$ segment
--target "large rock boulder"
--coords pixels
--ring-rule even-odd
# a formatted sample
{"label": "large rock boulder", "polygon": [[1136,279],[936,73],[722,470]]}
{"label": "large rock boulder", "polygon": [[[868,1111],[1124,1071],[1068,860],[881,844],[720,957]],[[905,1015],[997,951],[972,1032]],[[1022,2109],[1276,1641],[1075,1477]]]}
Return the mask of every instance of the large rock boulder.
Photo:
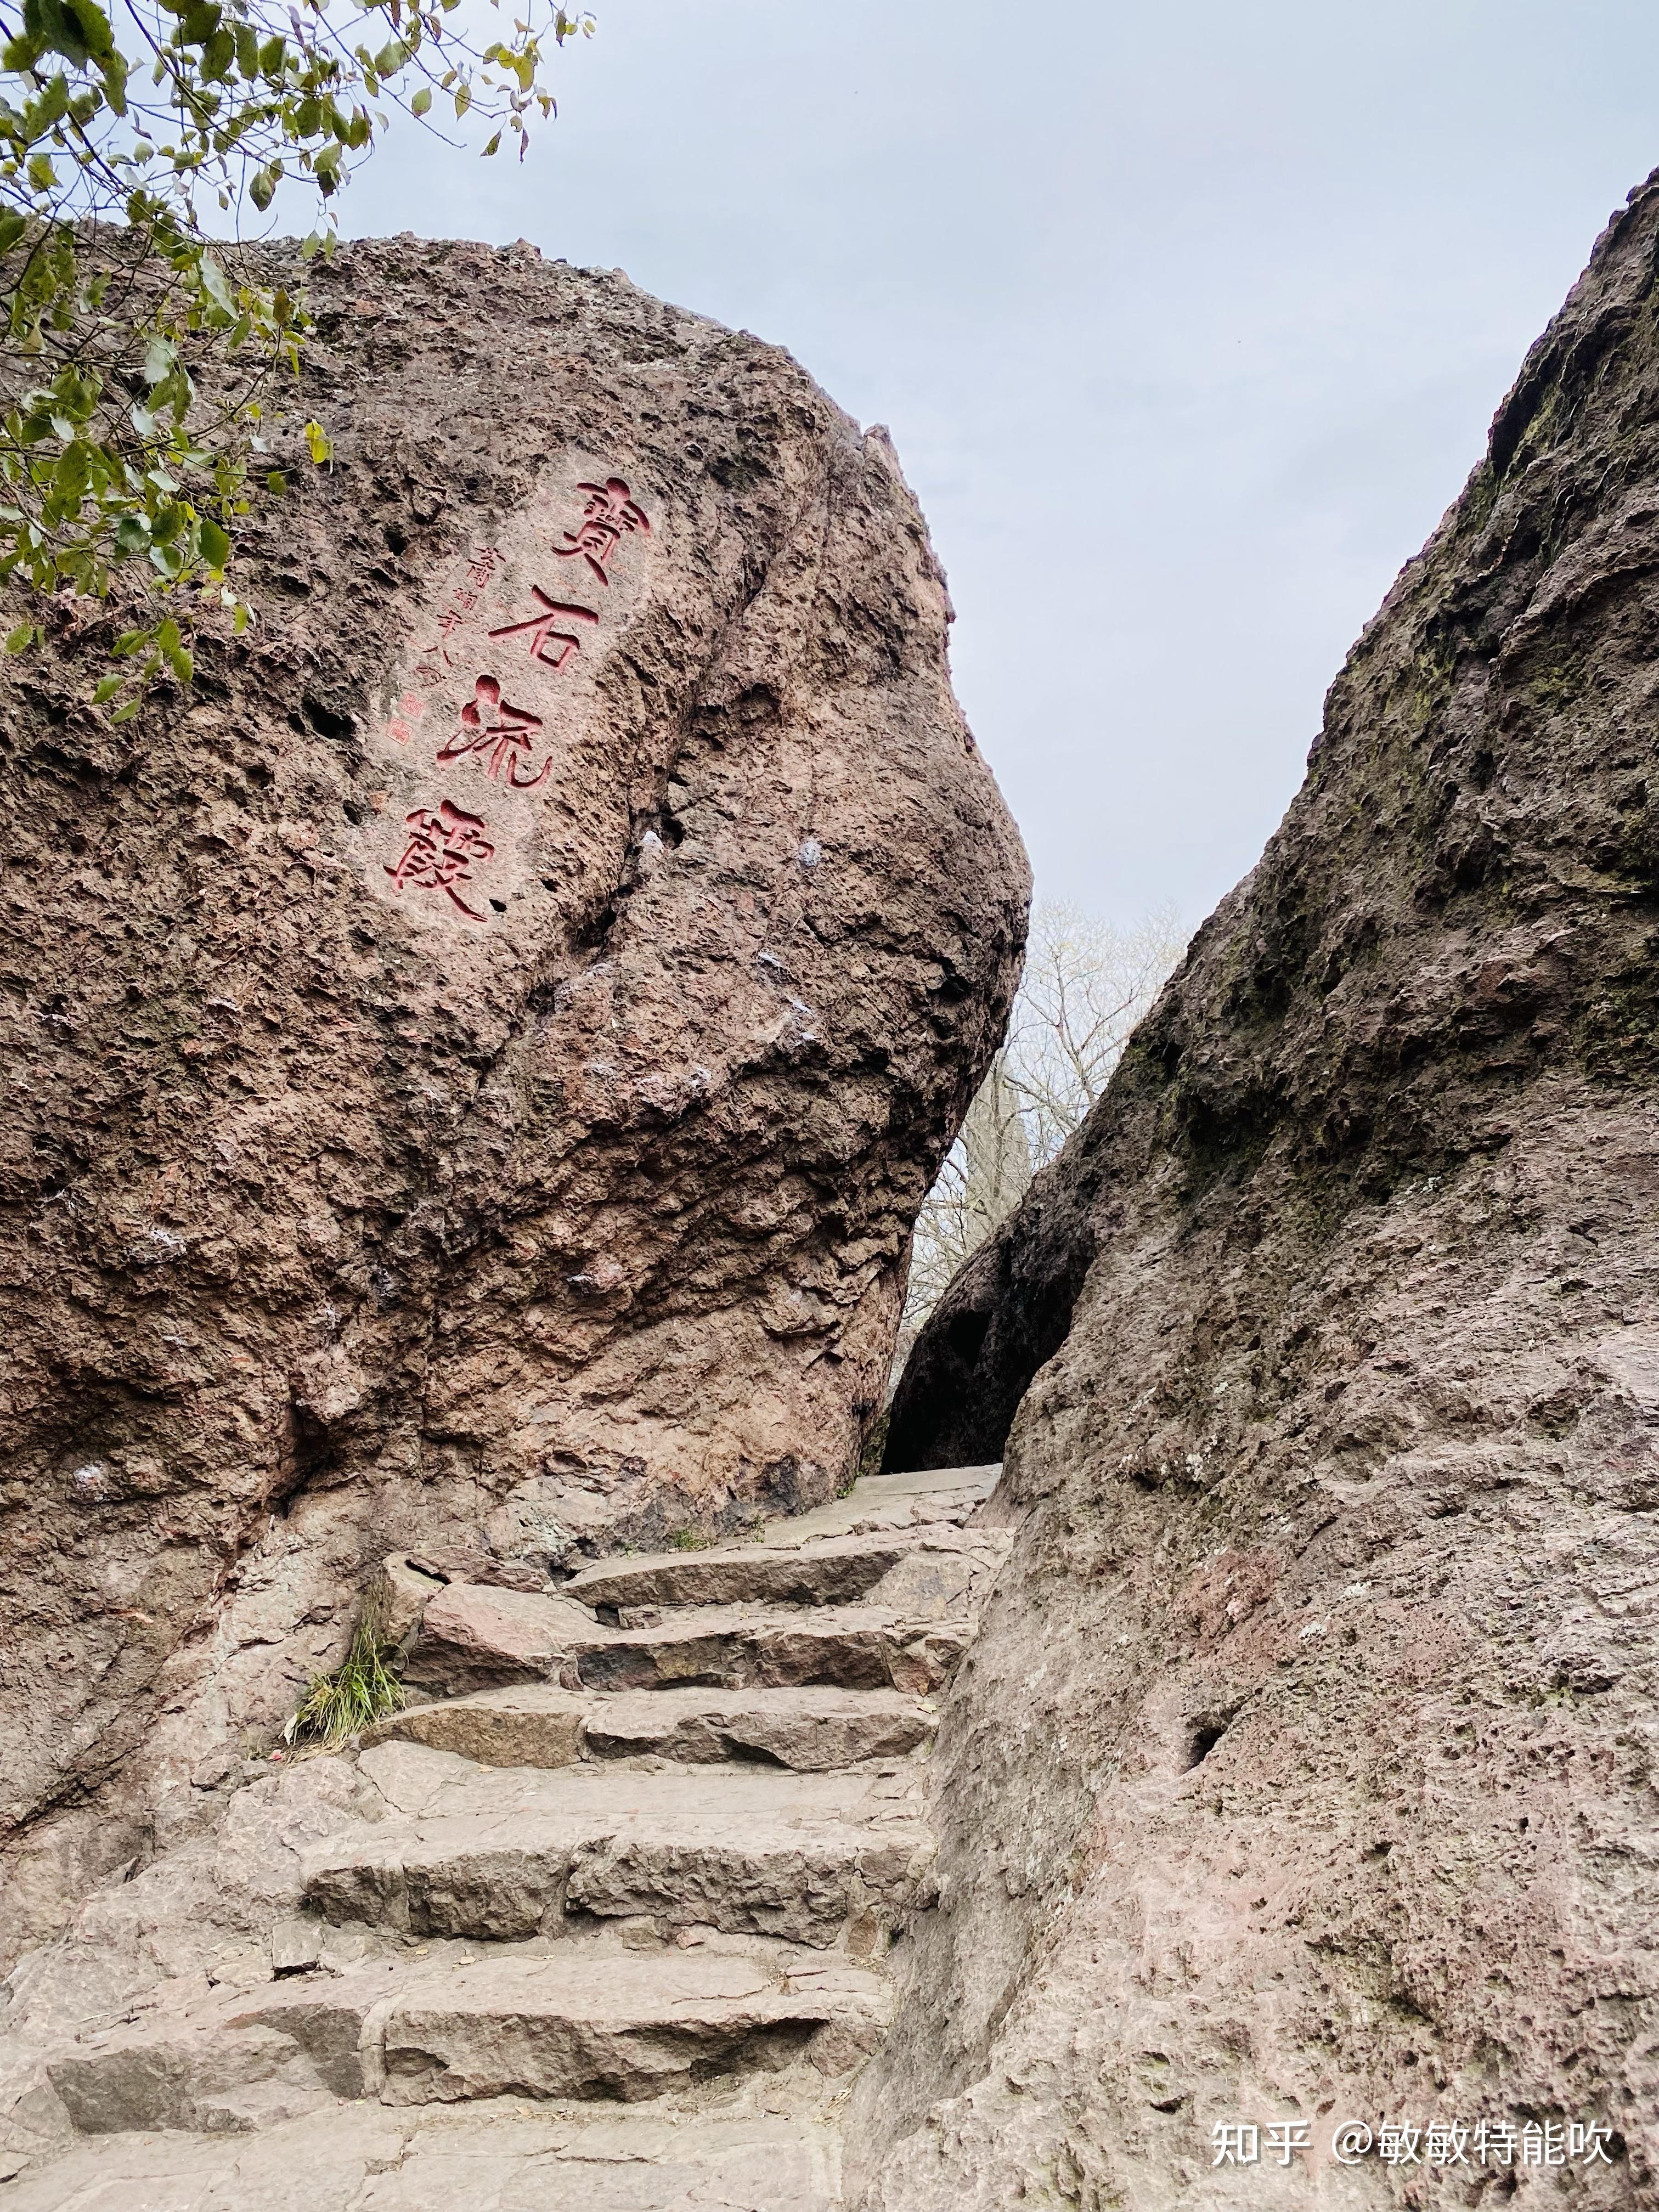
{"label": "large rock boulder", "polygon": [[[217,1747],[281,1717],[308,1668],[337,1657],[368,1564],[397,1549],[450,1572],[536,1586],[566,1555],[827,1499],[852,1469],[883,1397],[911,1221],[1001,1029],[1022,944],[1029,875],[1017,835],[950,692],[944,581],[885,434],[860,432],[783,353],[645,297],[623,277],[477,247],[403,241],[350,246],[308,279],[320,337],[274,447],[293,488],[253,519],[241,581],[257,611],[246,637],[204,640],[193,690],[159,692],[125,726],[88,702],[114,628],[64,611],[47,653],[6,676],[4,1390],[0,1437],[1,1828],[89,1798],[143,1740],[149,1846]],[[86,1842],[100,1869],[136,1848],[132,1830],[88,1817],[24,1862],[1,1919],[9,1945],[53,1912]],[[313,410],[334,437],[334,463],[313,470],[298,434]]]}
{"label": "large rock boulder", "polygon": [[918,1346],[904,1395],[905,1455],[994,1455],[1014,1403],[1004,1503],[1024,1525],[939,1735],[940,1911],[920,1939],[906,2009],[858,2094],[864,2204],[889,2212],[1000,2212],[1006,2205],[1468,2204],[1481,2192],[1636,2207],[1659,2191],[1655,1604],[1659,1604],[1659,179],[1619,216],[1493,422],[1488,454],[1422,556],[1407,568],[1332,690],[1305,784],[1257,868],[1206,925],[1060,1166],[957,1285]]}

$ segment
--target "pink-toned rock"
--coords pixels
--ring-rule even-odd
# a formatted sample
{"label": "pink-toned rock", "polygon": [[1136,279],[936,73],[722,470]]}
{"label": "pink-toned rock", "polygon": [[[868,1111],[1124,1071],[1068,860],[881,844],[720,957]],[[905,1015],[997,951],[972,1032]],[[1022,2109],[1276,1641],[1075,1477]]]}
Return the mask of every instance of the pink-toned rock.
{"label": "pink-toned rock", "polygon": [[[1018,964],[1028,878],[1017,835],[950,692],[945,586],[888,439],[849,422],[781,352],[646,297],[624,279],[480,246],[355,244],[308,276],[321,332],[292,412],[270,426],[293,489],[251,522],[237,576],[256,613],[245,638],[204,637],[192,692],[158,691],[127,725],[88,702],[118,620],[53,623],[45,653],[4,667],[7,965],[0,1407],[1,1831],[102,1789],[142,1746],[135,1813],[216,1747],[280,1724],[310,1674],[340,1659],[368,1571],[392,1551],[534,1582],[560,1557],[830,1498],[854,1460],[882,1399],[911,1220],[1000,1030]],[[0,1907],[8,1944],[53,1917],[46,1854]],[[298,441],[309,411],[327,418],[336,460],[313,471]],[[93,1856],[109,1801],[58,1859]]]}
{"label": "pink-toned rock", "polygon": [[605,1633],[582,1607],[558,1597],[485,1585],[456,1583],[447,1586],[425,1607],[419,1637],[407,1661],[407,1680],[424,1690],[447,1695],[516,1680],[559,1679],[563,1661],[573,1660],[586,1647],[605,1640]]}
{"label": "pink-toned rock", "polygon": [[856,2094],[848,2136],[859,2212],[1000,2212],[1018,2203],[1178,2209],[1557,2203],[1631,2212],[1659,2202],[1659,1887],[1654,1882],[1656,1630],[1659,1628],[1659,756],[1654,711],[1659,563],[1659,179],[1633,197],[1495,420],[1487,457],[1334,684],[1306,782],[1257,868],[1206,927],[1073,1145],[950,1292],[918,1347],[893,1423],[899,1460],[1006,1449],[1006,1504],[1024,1517],[938,1738],[940,1911],[920,1929],[905,2009]]}

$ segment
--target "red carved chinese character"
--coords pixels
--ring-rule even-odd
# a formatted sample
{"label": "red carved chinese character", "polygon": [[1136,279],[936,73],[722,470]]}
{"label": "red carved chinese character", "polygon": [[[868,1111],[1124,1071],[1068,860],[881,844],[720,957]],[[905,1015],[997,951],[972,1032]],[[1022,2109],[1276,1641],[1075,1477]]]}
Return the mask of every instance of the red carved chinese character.
{"label": "red carved chinese character", "polygon": [[601,582],[608,586],[607,565],[624,534],[634,532],[650,534],[649,520],[631,496],[629,484],[612,477],[603,486],[588,483],[579,483],[576,489],[587,495],[583,520],[575,531],[565,532],[567,543],[554,549],[561,557],[583,556]]}
{"label": "red carved chinese character", "polygon": [[550,756],[534,777],[519,775],[520,757],[527,757],[535,734],[543,729],[542,718],[502,700],[500,681],[487,673],[476,678],[474,700],[461,709],[462,727],[436,755],[441,763],[472,754],[487,755],[487,773],[494,780],[506,765],[509,786],[519,790],[535,789],[551,771]]}
{"label": "red carved chinese character", "polygon": [[482,586],[489,581],[501,556],[498,550],[489,545],[474,550],[468,566],[468,578],[474,585]]}
{"label": "red carved chinese character", "polygon": [[407,884],[443,891],[460,910],[481,922],[488,918],[468,904],[455,886],[471,880],[471,863],[492,860],[495,848],[481,835],[486,825],[483,819],[454,807],[446,799],[437,811],[420,808],[405,817],[410,835],[406,851],[396,866],[385,867],[399,892]]}
{"label": "red carved chinese character", "polygon": [[557,671],[579,647],[580,640],[574,631],[554,627],[559,621],[598,624],[599,614],[582,607],[554,601],[538,586],[532,586],[532,596],[541,611],[523,621],[495,629],[488,633],[492,639],[529,634],[530,656]]}

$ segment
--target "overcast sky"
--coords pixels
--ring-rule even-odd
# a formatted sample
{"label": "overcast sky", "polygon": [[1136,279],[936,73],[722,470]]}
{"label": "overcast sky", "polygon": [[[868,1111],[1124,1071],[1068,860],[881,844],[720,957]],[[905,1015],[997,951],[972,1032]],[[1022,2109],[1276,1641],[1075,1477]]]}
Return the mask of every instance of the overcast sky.
{"label": "overcast sky", "polygon": [[928,517],[958,611],[952,655],[959,695],[1027,838],[1040,892],[1126,921],[1168,900],[1190,927],[1250,866],[1299,781],[1326,685],[1390,580],[1459,489],[1525,348],[1559,302],[1610,211],[1659,159],[1659,8],[1646,0],[1048,0],[1019,9],[981,0],[596,0],[599,33],[557,64],[561,111],[522,165],[447,153],[410,128],[392,139],[347,193],[343,228],[534,241],[550,256],[615,267],[666,298],[784,343],[860,422],[887,423]]}

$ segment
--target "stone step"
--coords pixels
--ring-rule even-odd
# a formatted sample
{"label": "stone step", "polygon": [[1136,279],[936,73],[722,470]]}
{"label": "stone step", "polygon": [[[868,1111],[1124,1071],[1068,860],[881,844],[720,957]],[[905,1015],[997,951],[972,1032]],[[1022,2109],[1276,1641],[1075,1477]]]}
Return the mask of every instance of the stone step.
{"label": "stone step", "polygon": [[868,2052],[887,2016],[887,1989],[879,1974],[847,1964],[798,1977],[781,1977],[763,1960],[702,1950],[613,1953],[592,1959],[561,1953],[538,1958],[496,1959],[457,1972],[424,1991],[393,2003],[382,2031],[382,2102],[415,2104],[501,2095],[641,2100],[720,2075],[777,2069],[805,2056],[826,2074],[842,2074]]}
{"label": "stone step", "polygon": [[778,2069],[805,2057],[826,2075],[844,2073],[867,2052],[889,2012],[888,1984],[878,1972],[848,1961],[759,1947],[632,1949],[590,1942],[558,1944],[534,1957],[513,1952],[433,1970],[399,1965],[247,1997],[213,1997],[172,2017],[119,2028],[49,2067],[49,2078],[77,2129],[89,2135],[162,2128],[207,2133],[244,2132],[283,2122],[339,2098],[368,2097],[398,2106],[505,2095],[641,2101],[719,2075]]}
{"label": "stone step", "polygon": [[591,1611],[551,1594],[514,1590],[494,1585],[456,1582],[445,1586],[425,1605],[418,1633],[406,1656],[403,1674],[411,1686],[446,1697],[529,1680],[563,1681],[573,1689],[579,1686],[575,1667],[577,1655],[590,1644],[606,1642],[612,1632],[602,1627]]}
{"label": "stone step", "polygon": [[766,1544],[799,1545],[836,1535],[890,1529],[966,1525],[993,1494],[1002,1473],[1000,1462],[979,1467],[928,1470],[860,1479],[846,1495],[803,1515],[768,1521],[758,1540]]}
{"label": "stone step", "polygon": [[361,1765],[384,1793],[392,1814],[316,1846],[303,1861],[303,1890],[313,1908],[337,1924],[352,1921],[416,1935],[514,1941],[599,1921],[647,1917],[662,1930],[700,1926],[826,1948],[842,1940],[872,1952],[910,1905],[930,1852],[919,1817],[921,1784],[915,1769],[809,1775],[756,1766],[638,1769],[588,1763],[548,1772],[529,1768],[489,1769],[410,1743],[388,1743],[364,1753]]}
{"label": "stone step", "polygon": [[694,1684],[733,1689],[823,1684],[858,1690],[894,1689],[912,1695],[932,1695],[947,1685],[972,1638],[968,1620],[914,1621],[887,1607],[872,1606],[769,1611],[710,1607],[670,1613],[659,1625],[597,1636],[574,1658],[575,1673],[583,1688],[623,1691]]}
{"label": "stone step", "polygon": [[696,1686],[585,1697],[547,1685],[524,1685],[406,1709],[378,1725],[364,1741],[406,1741],[461,1756],[483,1765],[556,1768],[576,1761],[654,1755],[683,1763],[702,1764],[730,1759],[769,1762],[800,1771],[821,1771],[902,1756],[932,1740],[936,1714],[918,1698],[890,1690],[850,1691],[821,1686],[733,1691]]}
{"label": "stone step", "polygon": [[911,1531],[840,1536],[792,1547],[757,1543],[608,1559],[580,1573],[562,1586],[562,1595],[591,1607],[736,1604],[846,1605],[864,1597],[922,1539]]}
{"label": "stone step", "polygon": [[964,1614],[975,1607],[1005,1558],[1011,1539],[1007,1532],[943,1528],[839,1535],[795,1546],[753,1544],[612,1559],[586,1571],[564,1585],[560,1595],[611,1617],[611,1626],[635,1626],[626,1613],[637,1608],[735,1605],[836,1607],[866,1599],[916,1618]]}
{"label": "stone step", "polygon": [[254,2133],[106,2132],[56,2158],[28,2161],[3,2190],[5,2212],[832,2212],[838,2203],[835,2134],[807,2112],[729,2116],[641,2106],[562,2111],[507,2097],[454,2106],[388,2106],[377,2102],[333,2103]]}
{"label": "stone step", "polygon": [[915,1620],[884,1606],[798,1608],[706,1607],[673,1611],[653,1626],[608,1628],[570,1601],[482,1585],[453,1584],[430,1604],[405,1673],[412,1686],[447,1695],[540,1679],[574,1690],[631,1690],[680,1685],[737,1688],[823,1685],[930,1695],[947,1683],[972,1635],[969,1620]]}

